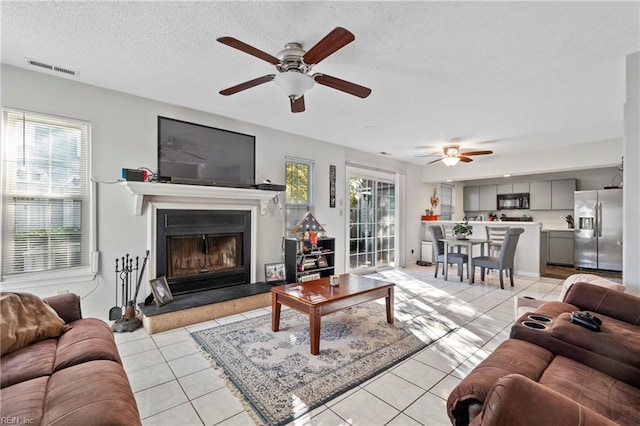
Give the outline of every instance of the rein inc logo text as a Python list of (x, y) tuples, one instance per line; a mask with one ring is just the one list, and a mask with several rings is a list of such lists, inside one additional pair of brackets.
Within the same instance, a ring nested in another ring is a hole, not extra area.
[(16, 425), (27, 424), (34, 424), (36, 423), (34, 418), (23, 417), (13, 416), (15, 417), (4, 416), (0, 418), (0, 424), (11, 424)]

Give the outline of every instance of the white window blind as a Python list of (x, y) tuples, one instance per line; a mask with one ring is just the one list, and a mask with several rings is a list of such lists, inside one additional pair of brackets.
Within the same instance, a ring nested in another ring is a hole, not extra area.
[(312, 193), (313, 187), (312, 183), (313, 179), (313, 162), (309, 160), (287, 158), (285, 169), (286, 195), (286, 227), (287, 231), (291, 230), (307, 212), (313, 210), (313, 203)]
[(90, 123), (36, 113), (7, 109), (3, 109), (2, 176), (2, 242), (1, 269), (3, 278), (33, 272), (85, 267), (89, 266), (90, 191), (89, 180), (89, 147)]

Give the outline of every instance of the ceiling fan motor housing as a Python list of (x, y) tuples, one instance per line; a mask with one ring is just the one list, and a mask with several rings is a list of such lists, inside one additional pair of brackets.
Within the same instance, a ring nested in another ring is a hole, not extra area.
[(300, 43), (293, 42), (285, 45), (285, 48), (276, 55), (280, 62), (276, 67), (280, 72), (287, 72), (293, 70), (303, 73), (311, 71), (312, 65), (304, 64), (302, 58), (306, 52)]

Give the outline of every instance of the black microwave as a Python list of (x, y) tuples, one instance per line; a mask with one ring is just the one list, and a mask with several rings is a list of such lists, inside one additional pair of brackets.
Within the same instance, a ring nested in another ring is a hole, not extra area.
[(497, 210), (529, 209), (529, 193), (516, 193), (512, 194), (497, 194)]

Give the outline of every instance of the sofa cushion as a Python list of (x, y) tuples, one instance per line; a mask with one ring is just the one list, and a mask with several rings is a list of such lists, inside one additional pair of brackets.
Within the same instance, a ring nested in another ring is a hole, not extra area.
[(42, 423), (48, 425), (57, 425), (61, 426), (72, 425), (107, 424), (114, 426), (120, 425), (125, 426), (140, 425), (138, 409), (126, 375), (121, 365), (110, 361), (99, 360), (87, 362), (69, 367), (54, 373), (50, 378), (44, 403), (44, 415)]
[(574, 274), (565, 279), (563, 283), (563, 287), (559, 299), (560, 301), (564, 300), (566, 294), (573, 284), (581, 282), (595, 285), (600, 286), (621, 292), (625, 292), (627, 286), (613, 281), (593, 274)]
[(558, 316), (553, 323), (550, 332), (551, 336), (574, 345), (602, 355), (608, 358), (616, 360), (640, 369), (640, 327), (602, 315), (591, 313), (602, 321), (599, 333), (570, 322), (571, 313), (563, 313)]
[(2, 356), (0, 373), (1, 381), (0, 388), (11, 386), (17, 383), (44, 376), (48, 376), (52, 374), (56, 351), (57, 343), (57, 339), (46, 339)]
[(0, 346), (2, 356), (33, 343), (47, 338), (56, 337), (70, 328), (45, 301), (35, 295), (26, 293), (0, 293), (0, 333), (1, 337)]
[(516, 373), (537, 381), (554, 357), (551, 352), (543, 348), (521, 340), (509, 339), (499, 345), (491, 355), (484, 360), (468, 375), (456, 387), (449, 396), (447, 403), (448, 414), (454, 425), (466, 424), (478, 414), (489, 391), (498, 379), (512, 373)]
[(44, 299), (67, 324), (82, 318), (82, 315), (80, 301), (80, 297), (73, 293), (64, 293), (57, 295), (51, 296)]
[(507, 425), (530, 426), (551, 425), (556, 426), (617, 426), (618, 424), (589, 408), (578, 403), (562, 394), (518, 374), (512, 374), (499, 379), (492, 388), (483, 407), (481, 414), (472, 421), (471, 426), (478, 426)]
[(539, 383), (548, 387), (622, 425), (638, 425), (640, 421), (640, 389), (629, 385), (585, 365), (562, 356), (556, 356), (540, 378)]
[(120, 358), (111, 328), (104, 321), (94, 318), (86, 318), (70, 323), (74, 327), (59, 337), (55, 360), (53, 368), (56, 371), (89, 361), (98, 360), (107, 360), (116, 362), (121, 364), (121, 358)]
[(0, 404), (0, 415), (4, 423), (8, 423), (8, 419), (20, 419), (21, 423), (16, 422), (13, 424), (20, 424), (39, 425), (43, 414), (43, 403), (49, 378), (50, 377), (46, 376), (22, 382), (3, 388), (0, 392), (2, 404)]

